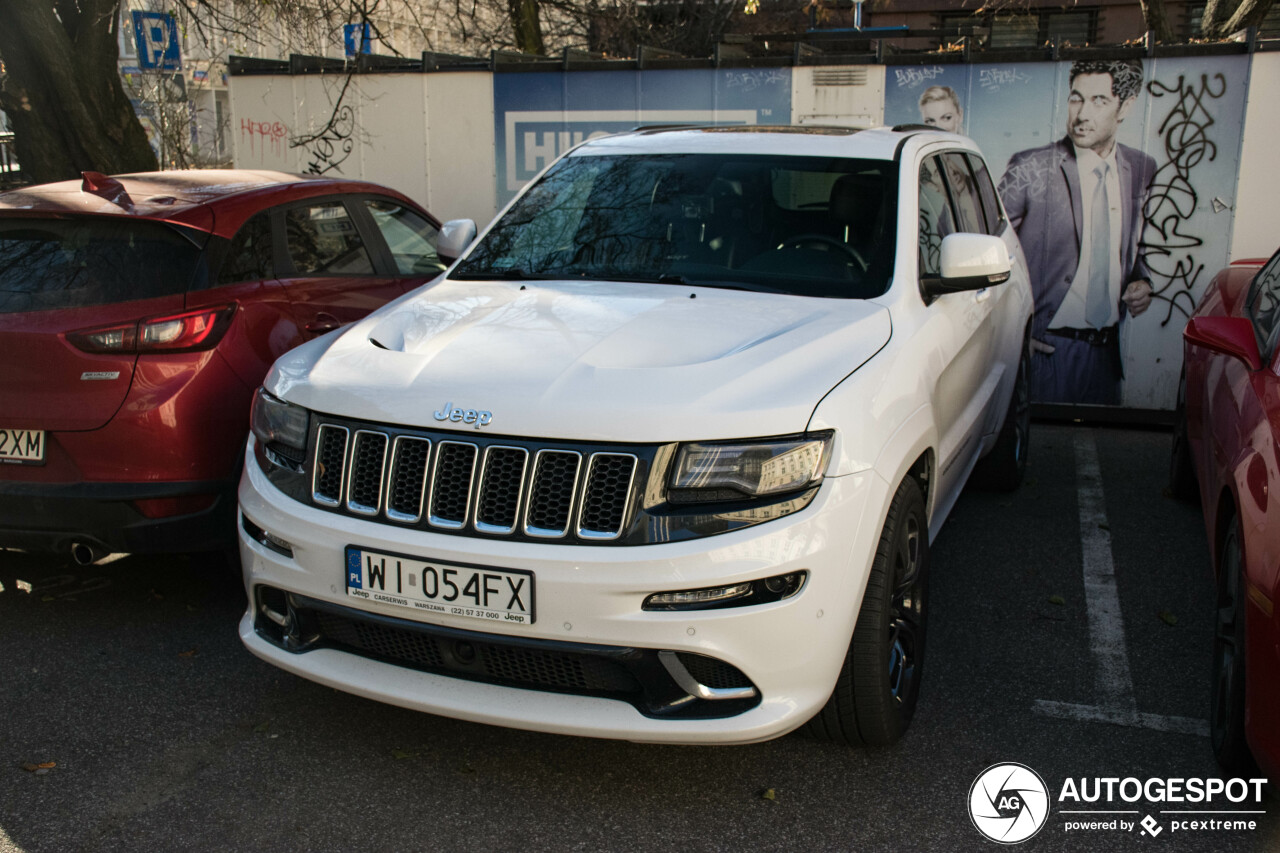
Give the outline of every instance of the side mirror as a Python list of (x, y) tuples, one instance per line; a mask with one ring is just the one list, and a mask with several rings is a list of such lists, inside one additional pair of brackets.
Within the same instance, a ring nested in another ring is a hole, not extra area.
[(1258, 370), (1263, 365), (1252, 323), (1248, 319), (1237, 317), (1193, 317), (1184, 328), (1183, 337), (1186, 342), (1241, 360), (1252, 370)]
[(1012, 268), (1009, 250), (1002, 239), (991, 235), (967, 233), (954, 233), (946, 236), (942, 241), (940, 253), (941, 277), (923, 277), (921, 285), (926, 297), (936, 297), (949, 293), (978, 290), (1005, 282), (1010, 278)]
[(469, 219), (450, 220), (443, 224), (437, 242), (437, 254), (445, 262), (451, 264), (461, 256), (476, 238), (477, 230), (475, 222)]

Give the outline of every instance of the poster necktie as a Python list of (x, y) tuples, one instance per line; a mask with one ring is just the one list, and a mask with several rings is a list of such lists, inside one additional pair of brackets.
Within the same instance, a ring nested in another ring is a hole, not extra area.
[(1106, 177), (1110, 167), (1106, 162), (1093, 169), (1098, 179), (1092, 198), (1090, 231), (1091, 243), (1089, 266), (1089, 283), (1086, 301), (1086, 321), (1091, 328), (1100, 329), (1109, 324), (1111, 313), (1109, 277), (1110, 223), (1106, 184)]

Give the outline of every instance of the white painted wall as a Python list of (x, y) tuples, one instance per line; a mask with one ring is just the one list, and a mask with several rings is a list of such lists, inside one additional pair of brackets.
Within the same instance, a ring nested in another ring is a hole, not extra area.
[[(332, 176), (363, 179), (390, 186), (413, 198), (442, 220), (471, 217), (482, 227), (493, 215), (496, 190), (492, 77), (483, 71), (462, 73), (361, 75), (352, 78), (348, 86), (345, 75), (284, 75), (238, 76), (231, 78), (231, 136), (236, 167), (300, 173), (315, 167)], [(349, 121), (335, 122), (335, 133), (304, 145), (300, 141), (323, 130), (339, 97), (352, 108)]]
[(474, 219), (481, 228), (495, 215), (496, 175), (495, 125), (492, 76), (487, 72), (451, 72), (421, 75), (425, 82), (426, 158), (428, 179), (427, 207), (443, 221), (459, 218)]
[(1275, 147), (1280, 139), (1280, 52), (1262, 52), (1252, 57), (1240, 167), (1240, 177), (1235, 202), (1230, 256), (1232, 260), (1255, 257), (1270, 257), (1280, 246), (1280, 230), (1277, 226), (1277, 201), (1280, 197), (1280, 169), (1276, 165)]

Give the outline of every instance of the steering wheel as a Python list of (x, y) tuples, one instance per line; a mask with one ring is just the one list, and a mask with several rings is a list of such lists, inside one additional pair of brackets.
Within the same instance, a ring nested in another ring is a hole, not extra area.
[(790, 246), (800, 248), (807, 244), (820, 246), (829, 251), (837, 251), (843, 253), (854, 263), (861, 272), (866, 272), (868, 264), (858, 251), (848, 244), (842, 241), (827, 235), (816, 233), (807, 233), (793, 236), (781, 241), (779, 248)]

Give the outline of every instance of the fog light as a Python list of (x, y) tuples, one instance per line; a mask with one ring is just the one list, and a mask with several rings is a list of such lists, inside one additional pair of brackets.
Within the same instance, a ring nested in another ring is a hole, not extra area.
[(726, 586), (658, 593), (648, 596), (642, 606), (643, 610), (656, 611), (712, 609), (770, 603), (794, 596), (801, 588), (807, 576), (807, 571), (798, 571), (753, 581)]
[(699, 607), (733, 600), (751, 595), (754, 587), (750, 582), (731, 586), (709, 588), (656, 594), (649, 596), (644, 605), (644, 609), (693, 609)]
[(250, 538), (272, 551), (287, 557), (293, 558), (293, 547), (291, 543), (258, 526), (247, 517), (242, 515), (242, 527)]

